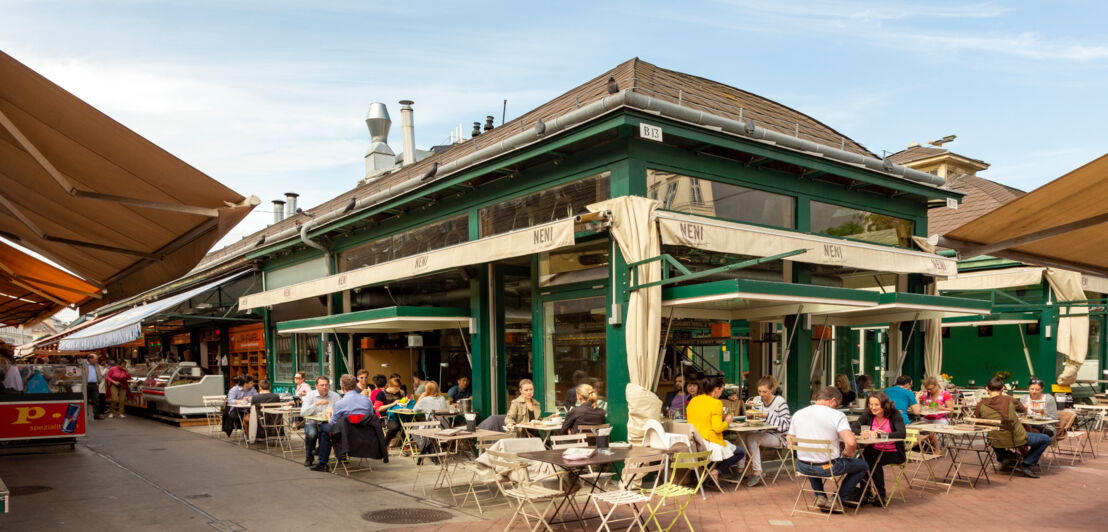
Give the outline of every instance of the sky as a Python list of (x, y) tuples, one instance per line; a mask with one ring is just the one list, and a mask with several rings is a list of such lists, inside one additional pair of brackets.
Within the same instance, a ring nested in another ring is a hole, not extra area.
[(242, 0), (0, 1), (0, 49), (130, 128), (243, 195), (257, 195), (263, 202), (222, 244), (255, 232), (272, 221), (271, 202), (290, 190), (301, 194), (301, 207), (311, 207), (354, 187), (364, 175), (364, 154), (371, 141), (363, 120), (371, 102), (386, 102), (394, 122), (389, 143), (400, 153), (399, 99), (414, 99), (416, 145), (423, 149), (446, 141), (454, 127), (500, 115), (505, 98), (509, 120), (633, 57), (738, 87), (795, 108), (827, 124), (880, 155), (955, 133), (950, 149), (993, 165), (979, 175), (1029, 191), (1105, 153), (1103, 124), (1108, 122), (1108, 36), (1101, 27), (1108, 10), (1104, 2), (1024, 2), (854, 1), (780, 2), (729, 0), (709, 2), (414, 2)]

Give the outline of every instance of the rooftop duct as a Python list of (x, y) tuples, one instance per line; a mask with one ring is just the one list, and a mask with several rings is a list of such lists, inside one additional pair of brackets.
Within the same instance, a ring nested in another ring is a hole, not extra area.
[(284, 213), (285, 201), (281, 200), (274, 200), (272, 201), (274, 213), (273, 223), (276, 224), (282, 221), (284, 217)]
[(416, 152), (414, 134), (414, 127), (413, 110), (411, 106), (414, 102), (410, 100), (402, 100), (398, 103), (402, 105), (401, 112), (403, 149), (403, 165), (408, 165), (416, 162)]
[(395, 165), (395, 154), (388, 144), (388, 135), (392, 124), (385, 104), (378, 102), (373, 102), (370, 107), (365, 121), (371, 136), (371, 144), (365, 156), (365, 177), (368, 178), (390, 168)]
[(285, 217), (288, 218), (294, 216), (297, 212), (297, 200), (299, 195), (294, 192), (287, 192), (286, 195)]

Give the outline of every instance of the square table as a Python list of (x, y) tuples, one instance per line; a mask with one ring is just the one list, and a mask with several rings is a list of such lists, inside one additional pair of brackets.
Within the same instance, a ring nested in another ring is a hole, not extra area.
[[(978, 481), (984, 476), (985, 480), (991, 483), (988, 477), (987, 467), (992, 461), (993, 453), (987, 437), (990, 432), (998, 431), (1000, 427), (985, 427), (975, 426), (971, 428), (960, 425), (947, 425), (914, 423), (907, 428), (917, 429), (921, 431), (938, 434), (944, 442), (944, 452), (952, 460), (942, 482), (935, 477), (929, 461), (925, 461), (931, 478), (925, 480), (925, 490), (927, 482), (945, 486), (947, 494), (957, 481), (965, 482), (975, 489)], [(973, 479), (960, 475), (967, 452), (977, 452), (980, 469)], [(979, 438), (983, 441), (985, 447), (980, 449), (974, 446)]]
[[(609, 449), (608, 453), (595, 452), (587, 458), (575, 460), (566, 460), (563, 455), (565, 450), (552, 450), (518, 453), (519, 458), (552, 464), (568, 472), (570, 476), (570, 487), (575, 486), (581, 476), (581, 470), (597, 466), (603, 471), (611, 464), (621, 462), (631, 458), (641, 458), (666, 454), (663, 450), (638, 447), (617, 449)], [(585, 529), (585, 517), (572, 499), (574, 492), (567, 488), (562, 500), (556, 503), (552, 518), (567, 506), (573, 511), (582, 528)], [(590, 483), (591, 487), (585, 502), (585, 511), (587, 511), (589, 500), (598, 487), (596, 483)], [(563, 524), (570, 521), (568, 517), (558, 522), (550, 522), (550, 524)]]

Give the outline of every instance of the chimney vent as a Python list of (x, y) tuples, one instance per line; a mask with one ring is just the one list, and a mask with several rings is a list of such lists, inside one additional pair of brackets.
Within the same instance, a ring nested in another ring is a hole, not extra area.
[(403, 151), (403, 165), (408, 165), (414, 163), (416, 159), (415, 147), (413, 110), (411, 106), (414, 102), (410, 100), (402, 100), (398, 103), (402, 105), (401, 112)]
[(480, 122), (473, 122), (473, 130), (471, 133), (471, 138), (475, 138), (481, 135), (481, 126)]
[(284, 217), (284, 207), (286, 202), (282, 200), (273, 200), (272, 202), (274, 213), (273, 211), (274, 216), (273, 223), (276, 224), (282, 221)]
[(371, 135), (372, 142), (365, 156), (365, 177), (368, 178), (395, 166), (395, 153), (387, 144), (389, 131), (391, 127), (391, 119), (384, 104), (380, 102), (373, 102), (370, 107), (365, 121)]
[(490, 115), (486, 116), (486, 122), (484, 126), (484, 131), (487, 132), (493, 129), (494, 129), (494, 117)]
[(285, 217), (289, 218), (295, 215), (297, 211), (297, 204), (298, 194), (294, 192), (286, 192), (286, 208)]

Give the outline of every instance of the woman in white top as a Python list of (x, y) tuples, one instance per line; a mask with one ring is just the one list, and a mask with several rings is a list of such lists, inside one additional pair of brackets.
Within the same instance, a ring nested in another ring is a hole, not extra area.
[(435, 381), (426, 381), (424, 387), (424, 392), (417, 401), (414, 408), (416, 411), (431, 412), (449, 410), (446, 398), (440, 393), (438, 385)]
[(295, 386), (294, 391), (294, 395), (302, 398), (312, 391), (311, 386), (306, 381), (306, 375), (303, 371), (294, 373), (294, 382)]
[(746, 486), (753, 487), (762, 482), (762, 466), (760, 456), (760, 448), (784, 448), (786, 444), (783, 434), (787, 433), (791, 422), (791, 418), (789, 408), (784, 398), (775, 394), (777, 387), (776, 380), (771, 376), (765, 376), (758, 381), (757, 388), (758, 397), (752, 402), (765, 413), (766, 423), (774, 429), (761, 432), (747, 432), (742, 434), (750, 454), (753, 473)]
[[(1057, 405), (1056, 401), (1053, 395), (1043, 393), (1045, 382), (1037, 378), (1031, 378), (1029, 385), (1029, 395), (1022, 398), (1021, 401), (1028, 409), (1028, 413), (1032, 415), (1043, 416), (1056, 420), (1059, 419)], [(1054, 426), (1049, 425), (1032, 427), (1032, 430), (1037, 430), (1045, 434), (1053, 436), (1055, 430)]]

